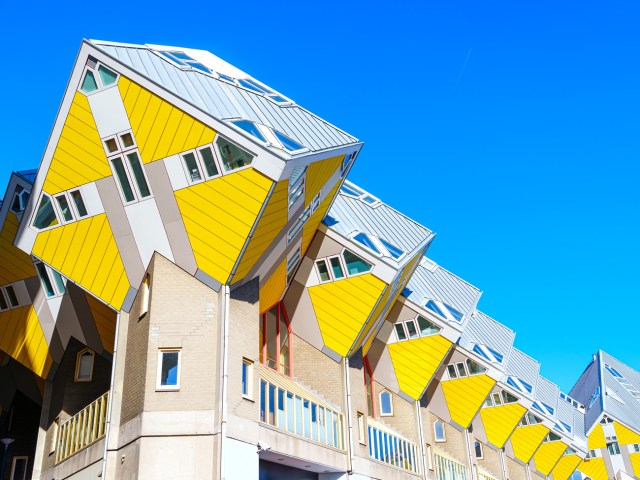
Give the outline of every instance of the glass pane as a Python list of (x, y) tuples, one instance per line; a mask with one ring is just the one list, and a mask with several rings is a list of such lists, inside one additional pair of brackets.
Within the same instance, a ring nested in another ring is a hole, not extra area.
[(76, 207), (77, 212), (79, 217), (83, 217), (88, 215), (86, 207), (81, 194), (79, 190), (71, 192), (71, 197)]
[(51, 273), (59, 293), (64, 294), (66, 290), (64, 282), (62, 276), (56, 271), (51, 269)]
[(79, 360), (78, 375), (78, 380), (87, 380), (91, 379), (92, 374), (93, 362), (93, 354), (89, 352), (86, 352), (81, 355)]
[(445, 436), (444, 429), (444, 424), (440, 421), (435, 421), (434, 426), (435, 436), (436, 440), (444, 440)]
[(502, 404), (502, 400), (499, 394), (498, 393), (494, 393), (492, 394), (493, 400), (495, 405), (500, 405)]
[(295, 421), (296, 427), (296, 434), (302, 435), (303, 414), (302, 407), (302, 398), (297, 396), (295, 398), (295, 407), (296, 423)]
[(54, 210), (53, 205), (50, 199), (47, 195), (43, 195), (41, 201), (34, 219), (33, 226), (38, 229), (43, 229), (52, 226), (56, 225), (59, 223)]
[(337, 280), (345, 277), (340, 261), (337, 257), (332, 257), (334, 258), (329, 259), (331, 266), (334, 278)]
[(266, 90), (249, 81), (245, 79), (238, 79), (238, 83), (242, 86), (252, 91), (259, 93), (266, 93)]
[(247, 395), (248, 391), (248, 366), (245, 361), (244, 363), (243, 361), (242, 368), (242, 393), (243, 395)]
[(118, 157), (111, 160), (125, 199), (125, 202), (131, 202), (135, 200), (132, 188), (125, 170), (125, 168), (121, 158)]
[(335, 441), (333, 428), (332, 427), (332, 420), (331, 411), (327, 409), (325, 409), (326, 419), (327, 433), (327, 444), (332, 445), (333, 445)]
[(304, 146), (300, 144), (278, 131), (274, 129), (273, 132), (278, 139), (282, 144), (285, 149), (290, 152), (299, 150), (305, 148)]
[(410, 339), (411, 338), (415, 338), (419, 335), (418, 334), (414, 321), (407, 321), (406, 323), (407, 331)]
[(86, 73), (82, 83), (81, 88), (84, 92), (89, 93), (97, 90), (98, 88), (93, 72), (92, 73), (89, 69)]
[(466, 377), (467, 375), (465, 368), (463, 363), (457, 363), (456, 366), (459, 377)]
[(5, 289), (9, 303), (12, 307), (16, 307), (20, 305), (18, 300), (14, 289), (13, 286), (6, 286)]
[(277, 337), (277, 324), (278, 320), (277, 315), (277, 307), (270, 309), (266, 314), (266, 344), (267, 366), (273, 369), (277, 369), (278, 342)]
[(348, 250), (343, 251), (343, 258), (344, 258), (349, 275), (353, 275), (370, 271), (373, 266), (361, 258)]
[(478, 364), (472, 361), (467, 359), (467, 366), (469, 370), (470, 375), (476, 374), (483, 373), (487, 370), (486, 369)]
[(213, 177), (219, 175), (219, 173), (211, 148), (208, 147), (201, 149), (200, 148), (199, 152), (204, 164), (206, 172), (207, 177)]
[(171, 51), (173, 52), (166, 52), (169, 53), (174, 57), (181, 60), (193, 60), (192, 58), (183, 52), (175, 51)]
[(285, 403), (285, 391), (279, 387), (278, 391), (277, 420), (277, 425), (279, 428), (286, 429)]
[(44, 264), (38, 262), (36, 264), (36, 268), (46, 295), (50, 297), (55, 295), (55, 291), (47, 270)]
[(453, 364), (451, 364), (447, 366), (450, 378), (454, 379), (458, 377), (457, 372)]
[(27, 458), (14, 458), (12, 468), (12, 475), (11, 480), (23, 480), (26, 478), (27, 468)]
[(287, 414), (287, 430), (292, 433), (294, 432), (295, 418), (294, 408), (293, 393), (287, 392), (286, 406)]
[(206, 73), (211, 73), (211, 71), (206, 67), (200, 63), (195, 61), (190, 61), (185, 63), (189, 64), (188, 65), (198, 70), (202, 71)]
[(216, 143), (220, 153), (225, 171), (230, 171), (251, 164), (254, 157), (235, 145), (222, 138), (219, 138)]
[(231, 77), (224, 74), (223, 74), (216, 72), (218, 75), (220, 79), (225, 80), (231, 83), (234, 83), (234, 79)]
[(69, 205), (65, 195), (61, 195), (56, 198), (62, 215), (65, 222), (69, 222), (73, 220), (73, 216)]
[(183, 155), (183, 160), (187, 170), (190, 182), (196, 182), (202, 180), (202, 176), (194, 154), (190, 152)]
[(108, 153), (113, 153), (119, 150), (119, 148), (115, 138), (111, 138), (104, 141), (105, 145), (107, 149)]
[(425, 305), (428, 309), (439, 315), (440, 317), (445, 318), (447, 318), (446, 317), (440, 309), (435, 303), (433, 300), (429, 300)]
[(116, 82), (117, 78), (117, 74), (102, 65), (100, 65), (98, 69), (101, 81), (104, 86), (108, 86)]
[(394, 259), (399, 259), (404, 253), (404, 251), (381, 238), (380, 237), (380, 241)]
[(161, 378), (161, 386), (177, 386), (178, 378), (177, 379), (178, 371), (178, 366), (179, 352), (163, 352), (162, 355)]
[(261, 379), (260, 386), (260, 421), (265, 422), (266, 420), (266, 393), (267, 385), (265, 381)]
[(9, 308), (8, 304), (5, 298), (4, 294), (1, 289), (0, 292), (0, 310), (5, 310)]
[(324, 408), (319, 406), (318, 409), (318, 422), (319, 440), (322, 444), (326, 442), (326, 435), (325, 414), (325, 410)]
[(146, 179), (143, 172), (142, 166), (139, 159), (137, 154), (133, 152), (126, 155), (132, 170), (141, 197), (145, 198), (151, 195)]
[(392, 403), (391, 394), (387, 391), (383, 391), (380, 395), (380, 404), (381, 414), (386, 415), (392, 415)]
[(316, 404), (312, 402), (311, 407), (311, 420), (312, 432), (312, 436), (311, 438), (316, 441), (318, 440), (318, 408)]
[(304, 436), (308, 438), (311, 438), (311, 429), (310, 406), (310, 401), (305, 399), (303, 403), (304, 425)]
[(316, 262), (316, 264), (320, 278), (321, 283), (322, 282), (326, 282), (331, 280), (329, 272), (325, 261), (321, 260)]
[(363, 233), (358, 233), (358, 234), (354, 236), (354, 239), (377, 254), (381, 254), (380, 250), (377, 247), (367, 235)]
[(439, 333), (441, 329), (434, 324), (428, 320), (421, 316), (418, 316), (417, 320), (420, 331), (423, 336)]
[(250, 134), (263, 142), (267, 143), (265, 138), (258, 128), (253, 122), (246, 120), (240, 120), (238, 121), (233, 121), (232, 123), (246, 132)]
[(463, 314), (456, 309), (447, 304), (444, 304), (445, 306), (449, 311), (455, 319), (455, 320), (459, 322), (462, 321), (463, 315)]
[(124, 148), (128, 148), (134, 146), (134, 141), (132, 136), (129, 132), (124, 134), (120, 136)]
[(269, 384), (268, 408), (268, 423), (275, 426), (275, 394), (276, 388), (273, 384)]
[(278, 103), (288, 103), (290, 102), (281, 96), (277, 95), (272, 95), (268, 97)]
[(395, 323), (395, 327), (398, 340), (406, 340), (407, 337), (402, 324), (400, 323), (396, 324)]

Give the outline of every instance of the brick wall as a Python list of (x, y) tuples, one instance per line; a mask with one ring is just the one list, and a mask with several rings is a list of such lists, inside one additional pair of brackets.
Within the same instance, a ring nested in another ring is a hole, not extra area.
[(517, 462), (517, 461), (511, 458), (505, 456), (505, 461), (508, 478), (511, 480), (527, 480), (526, 466)]
[(292, 350), (293, 372), (294, 379), (318, 393), (320, 397), (340, 407), (344, 410), (344, 395), (342, 365), (341, 363), (337, 363), (299, 337), (292, 335)]

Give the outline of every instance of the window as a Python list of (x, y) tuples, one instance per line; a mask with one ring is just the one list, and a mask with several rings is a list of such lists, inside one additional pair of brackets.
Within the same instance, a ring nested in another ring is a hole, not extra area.
[(436, 420), (434, 423), (434, 437), (436, 442), (445, 442), (446, 440), (444, 423), (440, 420)]
[(569, 434), (573, 433), (572, 432), (572, 426), (571, 426), (566, 423), (562, 421), (559, 421), (559, 422), (555, 424), (555, 428), (559, 431)]
[(474, 445), (475, 457), (478, 459), (483, 459), (483, 448), (481, 443), (475, 440)]
[(506, 383), (514, 388), (519, 391), (525, 393), (532, 393), (532, 386), (526, 382), (519, 378), (515, 376), (508, 376)]
[(180, 365), (181, 349), (161, 349), (159, 353), (157, 382), (156, 389), (159, 390), (178, 390), (180, 387)]
[(9, 308), (8, 302), (5, 296), (4, 289), (0, 288), (0, 312)]
[(518, 425), (521, 426), (533, 425), (537, 424), (542, 423), (542, 420), (534, 415), (533, 413), (529, 412), (527, 412), (520, 421)]
[(599, 423), (604, 425), (605, 424), (615, 423), (614, 422), (614, 420), (606, 415), (604, 415), (600, 421)]
[(226, 172), (232, 171), (251, 164), (253, 160), (254, 156), (227, 140), (219, 136), (216, 140), (216, 144), (222, 160), (223, 167)]
[(589, 409), (591, 408), (600, 395), (600, 387), (598, 386), (594, 392), (590, 400), (588, 408)]
[(253, 383), (253, 362), (243, 357), (242, 370), (242, 393), (243, 397), (248, 399), (252, 399), (253, 395), (252, 387)]
[(206, 67), (183, 52), (179, 51), (159, 51), (159, 53), (173, 62), (178, 65), (181, 69), (186, 70), (195, 70), (211, 74), (212, 72)]
[(16, 185), (16, 187), (10, 209), (15, 213), (18, 214), (24, 211), (26, 207), (29, 198), (30, 192), (20, 185)]
[(619, 371), (607, 364), (605, 364), (605, 368), (635, 399), (640, 402), (640, 391), (635, 388)]
[(633, 452), (640, 452), (640, 444), (633, 444), (632, 447)]
[(344, 250), (342, 255), (345, 262), (346, 268), (349, 275), (350, 276), (371, 271), (372, 265), (353, 253), (348, 250)]
[(441, 317), (445, 319), (446, 319), (446, 317), (442, 311), (440, 309), (435, 303), (433, 300), (429, 300), (425, 305), (426, 308), (432, 311)]
[[(457, 322), (461, 322), (463, 318), (463, 314), (453, 307), (445, 303), (441, 303), (444, 309), (437, 305), (434, 300), (426, 300), (425, 307), (435, 313), (442, 318), (446, 320), (450, 320), (452, 319)], [(444, 313), (446, 310), (449, 314), (449, 316)]]
[(365, 423), (364, 414), (360, 412), (357, 412), (358, 432), (358, 437), (359, 443), (364, 445), (366, 441), (365, 440)]
[(188, 181), (192, 184), (198, 183), (204, 180), (216, 177), (220, 175), (220, 170), (215, 159), (213, 152), (210, 146), (204, 146), (181, 154)]
[[(409, 320), (404, 322), (400, 322), (395, 325), (397, 338), (399, 341), (418, 337), (419, 336), (428, 336), (436, 334), (440, 332), (441, 328), (418, 314), (415, 320)], [(416, 319), (417, 321), (417, 330), (416, 327)]]
[(341, 164), (341, 177), (344, 177), (348, 171), (353, 162), (354, 162), (357, 155), (357, 152), (353, 152), (355, 153), (345, 155), (345, 156)]
[(54, 297), (62, 295), (66, 292), (65, 282), (59, 273), (48, 266), (39, 261), (35, 261), (35, 266), (43, 288), (47, 297)]
[(290, 331), (289, 321), (284, 306), (281, 302), (262, 314), (260, 326), (260, 337), (261, 341), (260, 350), (260, 362), (268, 367), (273, 369), (287, 376), (291, 376)]
[(15, 456), (13, 458), (11, 472), (10, 476), (10, 480), (26, 480), (28, 460), (28, 456)]
[(45, 229), (59, 224), (51, 199), (47, 194), (43, 193), (33, 221), (31, 225), (37, 229)]
[(575, 407), (575, 408), (581, 410), (584, 414), (585, 406), (568, 395), (564, 393), (560, 392), (560, 398), (564, 400), (568, 403)]
[(236, 126), (255, 137), (266, 144), (268, 142), (258, 127), (252, 121), (244, 120), (238, 120), (236, 121), (232, 121), (232, 124)]
[(462, 378), (465, 377), (479, 374), (487, 372), (485, 368), (469, 359), (466, 359), (466, 361), (448, 365), (447, 368), (449, 375), (450, 379)]
[(297, 203), (299, 199), (304, 198), (306, 175), (307, 166), (302, 166), (294, 169), (289, 179), (288, 208), (290, 212)]
[(287, 285), (289, 285), (296, 271), (296, 269), (299, 264), (301, 260), (301, 248), (299, 247), (293, 251), (290, 256), (287, 260), (286, 269), (286, 281)]
[[(389, 242), (379, 237), (360, 232), (353, 236), (353, 239), (378, 256), (389, 257), (395, 260), (398, 260), (405, 255), (405, 252), (399, 248), (393, 245)], [(362, 197), (365, 202), (369, 198), (373, 200), (373, 202), (366, 202), (370, 204), (381, 202), (367, 194)]]
[(543, 443), (553, 442), (556, 441), (560, 441), (562, 438), (558, 435), (553, 432), (549, 432), (543, 441)]
[(0, 311), (20, 306), (20, 302), (18, 298), (13, 285), (9, 285), (4, 287), (0, 287)]
[(143, 317), (147, 314), (149, 310), (150, 298), (150, 275), (146, 274), (143, 280), (141, 287), (141, 292), (140, 309), (139, 318)]
[(98, 63), (93, 57), (89, 57), (86, 64), (86, 69), (80, 85), (80, 90), (86, 94), (92, 93), (98, 91), (115, 84), (119, 75), (103, 65)]
[(152, 196), (136, 146), (135, 141), (131, 132), (123, 132), (115, 136), (103, 140), (103, 142), (120, 192), (126, 205), (127, 204)]
[(49, 195), (43, 193), (31, 226), (40, 230), (52, 227), (61, 223), (65, 224), (88, 215), (88, 213), (80, 190), (74, 190), (69, 192), (63, 192), (55, 196), (53, 202)]
[(75, 382), (91, 382), (93, 373), (94, 359), (95, 353), (91, 350), (86, 348), (77, 353), (75, 376)]
[(376, 254), (381, 255), (382, 253), (369, 236), (363, 233), (358, 233), (352, 238)]
[(505, 390), (500, 390), (491, 394), (486, 398), (485, 403), (485, 407), (490, 407), (497, 406), (505, 404), (516, 403), (519, 399), (507, 391)]
[(380, 416), (393, 416), (393, 406), (392, 395), (388, 390), (384, 390), (379, 394), (380, 410)]
[(272, 130), (275, 136), (284, 148), (286, 150), (291, 153), (306, 149), (307, 148), (282, 133), (275, 129)]
[(620, 455), (620, 450), (619, 446), (617, 442), (613, 442), (611, 443), (607, 443), (607, 449), (610, 455)]
[(371, 368), (367, 358), (365, 357), (363, 361), (364, 371), (364, 379), (367, 398), (367, 407), (369, 416), (375, 418), (374, 382)]
[(541, 413), (553, 416), (555, 412), (555, 409), (544, 402), (539, 401), (535, 401), (532, 406), (533, 408), (537, 410)]
[(340, 256), (336, 256), (318, 260), (316, 262), (317, 272), (321, 283), (340, 279), (364, 273), (371, 271), (372, 265), (350, 251), (345, 249)]
[(472, 350), (473, 352), (478, 354), (488, 361), (492, 363), (496, 363), (501, 364), (503, 361), (503, 355), (502, 355), (493, 349), (485, 345), (475, 344)]
[(288, 232), (287, 237), (287, 244), (290, 244), (302, 230), (306, 222), (310, 216), (310, 206), (307, 206), (304, 210), (300, 216), (292, 226)]

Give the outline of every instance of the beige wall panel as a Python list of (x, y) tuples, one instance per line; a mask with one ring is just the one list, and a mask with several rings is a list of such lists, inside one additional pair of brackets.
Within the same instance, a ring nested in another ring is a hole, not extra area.
[(384, 343), (375, 339), (367, 354), (367, 359), (369, 360), (375, 380), (387, 388), (396, 393), (399, 392), (400, 388), (398, 383), (389, 352)]
[(307, 289), (302, 285), (294, 280), (289, 287), (284, 298), (284, 302), (285, 308), (291, 322), (292, 332), (319, 350), (322, 350), (324, 344), (318, 323), (315, 316), (315, 312)]

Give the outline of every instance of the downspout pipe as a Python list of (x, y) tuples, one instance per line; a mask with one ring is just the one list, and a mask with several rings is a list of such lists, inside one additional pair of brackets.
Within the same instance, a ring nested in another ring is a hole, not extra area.
[(111, 430), (111, 421), (114, 393), (115, 375), (117, 366), (120, 323), (121, 319), (121, 313), (117, 312), (116, 323), (114, 349), (112, 359), (112, 367), (109, 394), (109, 398), (106, 423), (102, 465), (101, 476), (102, 479), (106, 479), (106, 470), (108, 447)]
[(351, 398), (351, 393), (349, 365), (349, 358), (344, 356), (344, 378), (346, 397), (347, 438), (348, 442), (348, 474), (351, 475), (353, 471), (354, 455), (353, 428), (353, 422)]
[(222, 304), (220, 309), (222, 316), (222, 364), (221, 397), (220, 428), (219, 451), (219, 463), (220, 467), (219, 478), (224, 480), (226, 474), (225, 470), (226, 466), (225, 457), (227, 431), (228, 413), (228, 374), (229, 332), (230, 310), (229, 306), (230, 302), (230, 289), (229, 285), (222, 285), (221, 290), (221, 296)]
[(428, 467), (427, 454), (425, 447), (423, 427), (421, 412), (420, 407), (420, 400), (416, 400), (415, 403), (416, 416), (417, 420), (418, 436), (420, 444), (422, 457), (422, 464), (423, 478), (426, 480), (427, 478)]

